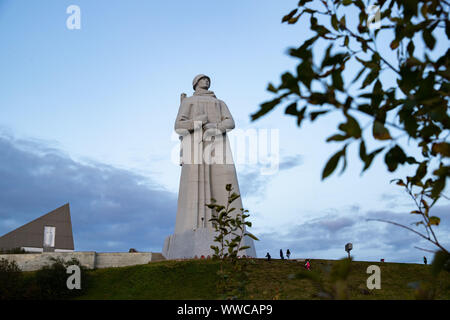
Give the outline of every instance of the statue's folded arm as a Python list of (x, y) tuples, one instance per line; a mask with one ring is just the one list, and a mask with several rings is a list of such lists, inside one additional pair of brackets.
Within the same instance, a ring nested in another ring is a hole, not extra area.
[(235, 123), (231, 114), (227, 106), (224, 102), (220, 100), (221, 113), (221, 117), (222, 121), (218, 124), (218, 128), (223, 131), (231, 130), (235, 128)]
[(180, 106), (178, 114), (175, 123), (175, 130), (178, 134), (183, 135), (185, 135), (194, 130), (194, 123), (193, 119), (190, 118), (190, 104), (185, 103), (183, 102)]

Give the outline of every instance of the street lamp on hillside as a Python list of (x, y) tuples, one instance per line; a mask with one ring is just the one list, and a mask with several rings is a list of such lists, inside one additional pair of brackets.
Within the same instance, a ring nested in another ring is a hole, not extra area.
[(347, 243), (345, 246), (345, 250), (348, 254), (348, 258), (350, 259), (350, 252), (352, 249), (353, 248), (352, 243)]

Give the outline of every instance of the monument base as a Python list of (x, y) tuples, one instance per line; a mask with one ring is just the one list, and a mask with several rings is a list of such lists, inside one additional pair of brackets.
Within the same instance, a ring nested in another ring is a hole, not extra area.
[[(196, 257), (200, 258), (202, 256), (206, 257), (209, 256), (213, 256), (214, 252), (209, 246), (218, 244), (214, 241), (215, 231), (205, 228), (200, 228), (195, 230), (178, 233), (168, 236), (165, 240), (162, 255), (167, 259), (187, 259)], [(250, 248), (240, 251), (239, 256), (256, 257), (256, 252), (253, 239), (244, 236), (242, 246), (249, 246)]]

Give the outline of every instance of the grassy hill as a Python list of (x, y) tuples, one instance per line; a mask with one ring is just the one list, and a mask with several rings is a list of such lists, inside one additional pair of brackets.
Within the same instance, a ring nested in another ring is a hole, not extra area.
[[(77, 299), (218, 299), (222, 297), (217, 287), (219, 262), (210, 260), (186, 260), (184, 261), (169, 261), (153, 262), (146, 265), (118, 268), (100, 269), (89, 271), (89, 280), (86, 293)], [(368, 262), (352, 261), (351, 266), (351, 271), (347, 281), (348, 290), (350, 299), (414, 299), (418, 283), (426, 283), (432, 280), (430, 266), (415, 264)], [(296, 279), (293, 275), (303, 270), (303, 262), (280, 260), (273, 260), (269, 262), (262, 259), (252, 259), (247, 261), (247, 268), (249, 275), (245, 293), (242, 299), (321, 299), (318, 287), (308, 279)], [(325, 287), (332, 288), (333, 283), (330, 279), (330, 270), (337, 261), (327, 260), (311, 260), (312, 268), (310, 272), (324, 281)], [(367, 267), (373, 264), (380, 266), (381, 270), (381, 290), (367, 290), (366, 281), (369, 275), (366, 271)], [(446, 272), (441, 272), (436, 283), (437, 290), (436, 299), (450, 299), (450, 274)]]

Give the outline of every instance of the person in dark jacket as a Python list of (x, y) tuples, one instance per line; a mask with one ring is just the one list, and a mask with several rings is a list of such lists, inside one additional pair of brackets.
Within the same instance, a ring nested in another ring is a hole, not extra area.
[(282, 249), (280, 249), (280, 257), (283, 261), (284, 259), (284, 257)]
[(288, 260), (290, 258), (290, 254), (291, 254), (289, 249), (287, 249), (286, 254)]

